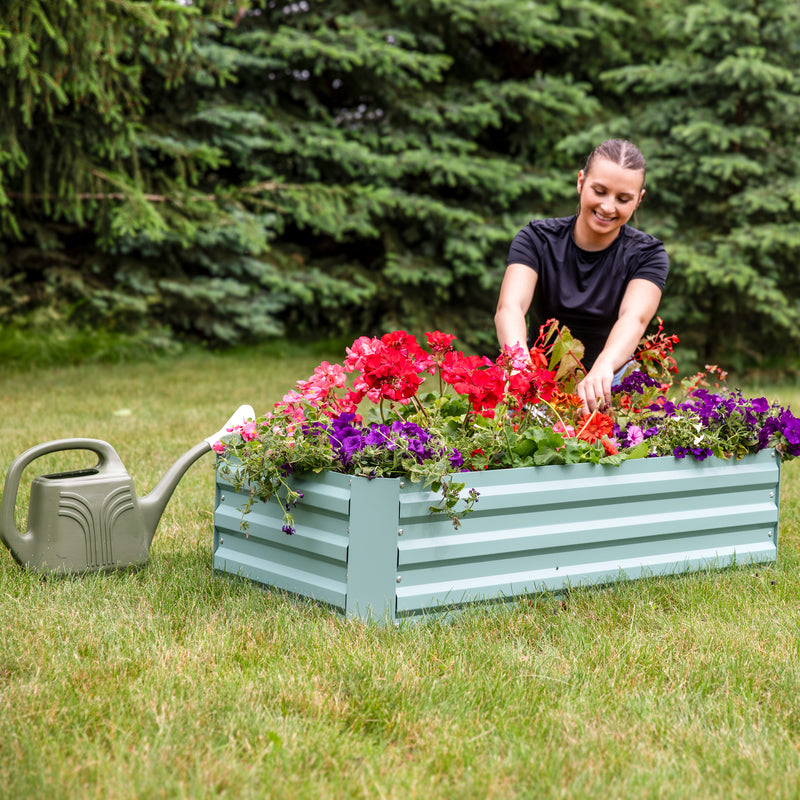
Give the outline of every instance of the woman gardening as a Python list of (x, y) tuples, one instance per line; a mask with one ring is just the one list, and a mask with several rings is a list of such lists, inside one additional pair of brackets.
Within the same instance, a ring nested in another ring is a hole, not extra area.
[[(788, 410), (763, 398), (748, 400), (738, 392), (706, 390), (709, 369), (681, 382), (678, 393), (668, 396), (677, 367), (671, 351), (677, 337), (652, 334), (637, 354), (642, 370), (621, 377), (658, 306), (670, 263), (660, 241), (627, 225), (645, 194), (645, 162), (639, 150), (626, 140), (608, 140), (595, 149), (578, 175), (579, 209), (573, 217), (531, 221), (512, 241), (496, 314), (497, 335), (504, 349), (495, 361), (457, 351), (451, 333), (426, 332), (427, 347), (403, 329), (354, 340), (342, 365), (323, 362), (260, 419), (234, 430), (228, 442), (215, 443), (226, 475), (237, 491), (246, 487), (245, 514), (255, 501), (279, 496), (283, 532), (295, 533), (293, 510), (302, 497), (293, 480), (312, 473), (335, 472), (369, 478), (407, 478), (440, 494), (439, 504), (428, 508), (445, 513), (456, 527), (478, 500), (478, 490), (467, 490), (460, 473), (492, 469), (580, 464), (619, 464), (626, 459), (656, 456), (732, 458), (773, 447), (785, 457), (800, 456), (800, 421)], [(560, 321), (543, 326), (533, 348), (528, 348), (525, 317), (533, 303), (543, 319)], [(576, 338), (583, 343), (586, 374), (576, 373), (571, 348)], [(610, 405), (612, 384), (618, 407), (615, 419), (598, 411)]]
[(569, 217), (532, 220), (513, 240), (494, 318), (500, 347), (520, 344), (527, 349), (527, 332), (525, 318), (532, 304), (541, 321), (554, 317), (585, 345), (584, 365), (588, 373), (575, 389), (587, 412), (610, 405), (614, 378), (627, 364), (657, 310), (670, 265), (662, 242), (627, 225), (645, 195), (646, 159), (634, 144), (615, 138), (601, 143), (589, 156), (577, 179), (579, 202), (577, 213)]

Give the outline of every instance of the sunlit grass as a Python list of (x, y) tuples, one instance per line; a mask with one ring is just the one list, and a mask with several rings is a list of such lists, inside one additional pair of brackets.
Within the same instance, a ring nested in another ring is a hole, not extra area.
[[(796, 797), (800, 771), (800, 566), (797, 508), (800, 474), (794, 461), (783, 466), (779, 563), (766, 567), (744, 567), (531, 598), (502, 608), (478, 607), (425, 623), (394, 628), (351, 623), (320, 607), (211, 573), (213, 462), (209, 456), (191, 467), (166, 508), (145, 568), (118, 574), (47, 580), (22, 570), (4, 548), (0, 556), (0, 785), (10, 798), (270, 797), (301, 798)], [(35, 370), (0, 378), (4, 416), (0, 461), (2, 475), (16, 455), (37, 442), (75, 436), (101, 438), (115, 446), (143, 495), (184, 451), (216, 430), (241, 402), (263, 411), (324, 355), (289, 356), (252, 352), (227, 357), (201, 354), (144, 364)], [(800, 409), (800, 390), (781, 389), (766, 393)], [(64, 454), (30, 470), (35, 474), (78, 459)]]

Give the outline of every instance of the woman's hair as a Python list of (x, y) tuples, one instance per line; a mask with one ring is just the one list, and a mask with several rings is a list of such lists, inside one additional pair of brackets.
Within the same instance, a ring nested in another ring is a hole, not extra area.
[(644, 156), (636, 146), (629, 141), (621, 139), (610, 139), (603, 142), (594, 149), (587, 158), (584, 168), (584, 174), (588, 173), (592, 163), (596, 157), (604, 158), (624, 168), (643, 171), (643, 178), (642, 186), (644, 189), (644, 180), (646, 173), (646, 164)]

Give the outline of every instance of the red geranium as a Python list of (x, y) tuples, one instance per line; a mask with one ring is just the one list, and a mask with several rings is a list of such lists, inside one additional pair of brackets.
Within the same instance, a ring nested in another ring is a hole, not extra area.
[(373, 400), (388, 399), (405, 405), (416, 393), (423, 380), (417, 371), (417, 366), (405, 351), (384, 348), (379, 351), (365, 357), (362, 366), (363, 380), (368, 389), (367, 396)]
[(487, 359), (479, 356), (465, 356), (460, 353), (447, 353), (441, 368), (441, 376), (443, 381), (453, 386), (456, 392), (469, 398), (472, 407), (475, 412), (491, 419), (494, 415), (494, 408), (502, 401), (505, 391), (505, 371)]
[(428, 346), (435, 352), (448, 352), (452, 351), (452, 342), (456, 339), (455, 335), (443, 333), (439, 331), (435, 331), (433, 332), (427, 332), (426, 337), (428, 342)]

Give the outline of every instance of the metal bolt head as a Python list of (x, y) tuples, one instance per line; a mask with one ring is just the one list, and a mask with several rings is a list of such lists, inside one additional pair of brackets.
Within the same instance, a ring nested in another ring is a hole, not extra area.
[(396, 581), (397, 583), (401, 583), (402, 579), (402, 577), (401, 576), (397, 576)]

